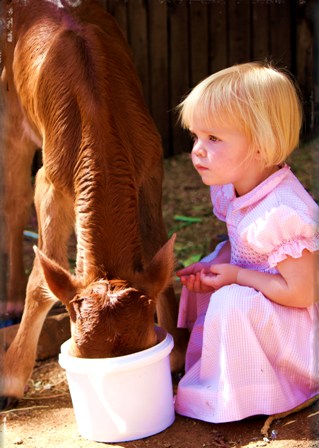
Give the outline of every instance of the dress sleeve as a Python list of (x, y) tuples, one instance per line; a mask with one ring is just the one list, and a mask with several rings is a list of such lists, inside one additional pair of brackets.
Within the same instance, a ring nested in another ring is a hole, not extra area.
[(270, 267), (274, 267), (279, 262), (290, 256), (294, 258), (299, 258), (302, 254), (303, 249), (308, 249), (311, 253), (319, 249), (319, 235), (318, 210), (314, 210), (314, 214), (308, 214), (297, 211), (286, 205), (281, 205), (267, 212), (264, 216), (259, 218), (243, 230), (241, 236), (250, 246), (256, 252), (268, 256), (268, 262)]
[(234, 188), (230, 183), (229, 185), (219, 186), (210, 186), (210, 193), (211, 199), (213, 206), (213, 212), (216, 217), (222, 221), (226, 221), (227, 212), (229, 205), (231, 201), (234, 197)]

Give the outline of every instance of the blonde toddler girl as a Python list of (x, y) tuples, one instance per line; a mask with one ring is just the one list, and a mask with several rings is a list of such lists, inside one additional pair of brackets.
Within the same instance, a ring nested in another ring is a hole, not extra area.
[(179, 383), (176, 399), (176, 410), (179, 414), (215, 423), (239, 420), (257, 414), (273, 414), (289, 410), (319, 393), (319, 373), (317, 348), (319, 316), (318, 293), (319, 208), (284, 161), (298, 145), (302, 118), (302, 111), (297, 92), (289, 76), (268, 65), (246, 63), (228, 68), (210, 76), (193, 89), (180, 106), (181, 124), (190, 131), (194, 141), (191, 157), (195, 168), (210, 190), (214, 214), (226, 223), (229, 240), (217, 246), (216, 250), (203, 260), (178, 272), (183, 285), (179, 314), (179, 326), (188, 328), (191, 333), (186, 356), (185, 374)]

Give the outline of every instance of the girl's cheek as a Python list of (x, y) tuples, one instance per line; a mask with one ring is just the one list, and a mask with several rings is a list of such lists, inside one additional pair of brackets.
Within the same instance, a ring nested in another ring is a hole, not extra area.
[(191, 160), (194, 167), (195, 165), (195, 157), (193, 153), (191, 155)]

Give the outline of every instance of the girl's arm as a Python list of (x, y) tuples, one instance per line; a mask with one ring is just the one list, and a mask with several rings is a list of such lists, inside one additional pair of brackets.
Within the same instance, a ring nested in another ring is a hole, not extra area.
[(234, 265), (227, 264), (211, 265), (209, 273), (202, 271), (201, 276), (202, 283), (215, 289), (218, 289), (223, 286), (234, 283), (244, 286), (251, 287), (259, 291), (269, 299), (279, 304), (294, 307), (306, 307), (311, 305), (318, 301), (318, 295), (319, 291), (318, 282), (318, 265), (319, 251), (312, 253), (305, 249), (300, 258), (296, 258), (288, 257), (277, 264), (278, 274), (271, 274), (242, 268)]

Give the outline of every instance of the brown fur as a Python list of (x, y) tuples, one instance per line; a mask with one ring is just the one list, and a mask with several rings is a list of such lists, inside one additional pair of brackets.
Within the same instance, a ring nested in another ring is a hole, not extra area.
[[(167, 239), (161, 211), (162, 151), (160, 139), (144, 103), (140, 86), (127, 45), (113, 18), (104, 11), (97, 1), (83, 0), (79, 7), (58, 8), (45, 0), (14, 0), (7, 5), (7, 25), (13, 18), (13, 26), (4, 33), (2, 41), (2, 80), (5, 97), (4, 135), (5, 155), (5, 201), (7, 250), (9, 255), (8, 304), (15, 309), (24, 297), (25, 280), (22, 259), (22, 236), (33, 194), (30, 182), (30, 167), (37, 145), (43, 147), (43, 166), (37, 174), (34, 197), (39, 227), (39, 248), (28, 283), (23, 316), (17, 336), (5, 355), (0, 391), (2, 395), (20, 396), (33, 368), (38, 338), (45, 317), (57, 297), (66, 304), (71, 317), (73, 341), (72, 349), (75, 356), (96, 357), (120, 355), (143, 349), (155, 343), (154, 312), (156, 303), (159, 323), (174, 335), (176, 347), (173, 368), (178, 369), (182, 366), (185, 346), (184, 334), (175, 330), (177, 306), (170, 282), (173, 266), (173, 239), (160, 249)], [(75, 226), (77, 237), (76, 276), (71, 276), (67, 269), (67, 242)], [(160, 301), (156, 297), (165, 290)]]

